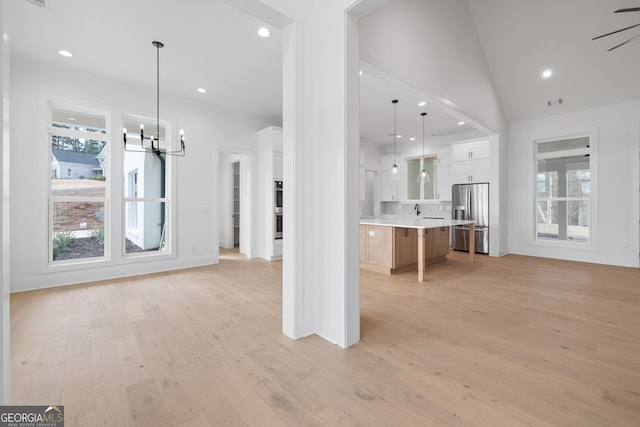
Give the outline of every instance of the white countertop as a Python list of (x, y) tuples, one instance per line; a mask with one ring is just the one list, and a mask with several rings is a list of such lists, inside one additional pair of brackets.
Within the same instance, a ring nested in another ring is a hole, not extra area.
[(440, 219), (427, 219), (420, 217), (403, 216), (402, 217), (375, 219), (360, 219), (360, 224), (365, 225), (373, 225), (408, 228), (425, 228), (423, 229), (434, 228), (456, 226), (474, 224), (474, 221), (464, 220)]

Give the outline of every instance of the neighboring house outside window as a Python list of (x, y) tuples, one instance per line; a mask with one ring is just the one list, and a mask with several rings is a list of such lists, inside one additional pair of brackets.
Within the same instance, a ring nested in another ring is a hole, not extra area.
[[(167, 252), (167, 239), (170, 225), (167, 193), (167, 159), (162, 155), (143, 150), (140, 146), (140, 137), (138, 133), (127, 134), (127, 149), (123, 154), (124, 192), (124, 204), (126, 223), (124, 232), (125, 246), (124, 255), (133, 255), (138, 253), (161, 252)], [(138, 129), (141, 121), (144, 125), (146, 131), (153, 132), (156, 143), (163, 147), (168, 145), (165, 135), (168, 134), (166, 125), (161, 123), (159, 136), (156, 131), (156, 125), (152, 119), (130, 116), (124, 116), (124, 127), (128, 129)]]
[(109, 235), (105, 229), (105, 208), (107, 204), (106, 177), (98, 174), (100, 164), (96, 157), (107, 148), (109, 137), (108, 126), (109, 116), (108, 112), (82, 107), (51, 103), (49, 110), (49, 146), (51, 162), (49, 201), (49, 234), (50, 238), (49, 263), (67, 263), (105, 258), (105, 237)]

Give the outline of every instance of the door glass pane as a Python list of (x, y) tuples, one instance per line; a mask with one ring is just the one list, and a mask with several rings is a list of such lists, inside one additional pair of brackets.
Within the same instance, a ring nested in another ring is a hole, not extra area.
[(105, 202), (96, 202), (84, 201), (82, 202), (53, 202), (52, 207), (52, 216), (53, 226), (52, 230), (53, 250), (52, 259), (56, 261), (72, 259), (99, 257), (104, 256), (104, 230)]

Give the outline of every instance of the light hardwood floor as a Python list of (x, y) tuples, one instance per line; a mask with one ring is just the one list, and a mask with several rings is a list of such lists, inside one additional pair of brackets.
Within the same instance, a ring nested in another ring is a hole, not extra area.
[(510, 256), (500, 258), (476, 257), (476, 264), (469, 264), (467, 254), (453, 253), (448, 260), (428, 267), (426, 283), (417, 283), (415, 271), (389, 276), (362, 270), (361, 299), (362, 341), (346, 351), (315, 336), (293, 342), (281, 334), (281, 263), (242, 259), (233, 252), (224, 252), (221, 265), (111, 281), (16, 294), (11, 296), (13, 402), (27, 404), (64, 404), (68, 426), (272, 426), (357, 425), (368, 426), (640, 426), (640, 270)]

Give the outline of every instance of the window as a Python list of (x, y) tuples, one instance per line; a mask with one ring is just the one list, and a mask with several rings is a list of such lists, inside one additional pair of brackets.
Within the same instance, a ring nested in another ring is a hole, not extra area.
[(50, 105), (49, 131), (51, 170), (49, 185), (49, 234), (50, 238), (49, 263), (57, 263), (101, 258), (105, 256), (105, 215), (107, 202), (106, 195), (107, 182), (104, 168), (97, 159), (101, 156), (106, 163), (109, 136), (107, 129), (108, 113), (77, 107)]
[[(437, 156), (426, 156), (411, 159), (407, 159), (407, 200), (432, 200), (436, 199), (436, 168)], [(421, 179), (420, 175), (423, 168), (426, 172), (427, 179)]]
[(591, 189), (592, 178), (591, 151), (590, 138), (586, 136), (568, 139), (540, 142), (536, 143), (536, 234), (537, 241), (567, 241), (579, 243), (589, 243), (591, 239), (592, 196)]
[[(167, 159), (162, 155), (143, 150), (140, 146), (140, 135), (136, 133), (127, 133), (127, 149), (132, 151), (123, 151), (124, 193), (124, 206), (126, 222), (124, 233), (124, 253), (131, 256), (144, 253), (159, 253), (168, 251), (167, 239), (170, 225), (167, 192)], [(124, 127), (128, 129), (139, 129), (140, 122), (145, 125), (145, 132), (153, 132), (153, 138), (166, 148), (170, 143), (165, 139), (168, 133), (167, 124), (161, 123), (159, 135), (155, 132), (156, 126), (153, 119), (130, 116), (124, 116)]]

